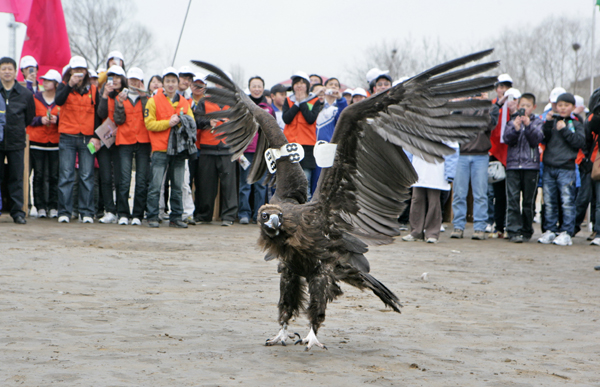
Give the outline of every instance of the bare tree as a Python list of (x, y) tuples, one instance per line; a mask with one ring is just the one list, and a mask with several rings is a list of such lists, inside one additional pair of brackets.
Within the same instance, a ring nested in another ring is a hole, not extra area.
[(120, 50), (125, 56), (125, 63), (127, 67), (137, 66), (142, 67), (146, 66), (150, 61), (151, 46), (153, 41), (151, 32), (145, 27), (132, 21), (132, 17), (135, 13), (136, 9), (132, 0), (111, 1), (107, 0), (66, 0), (64, 9), (72, 53), (84, 57), (90, 67), (97, 68), (106, 65), (107, 55), (114, 50)]
[(242, 66), (238, 63), (230, 66), (230, 72), (234, 82), (242, 89), (246, 89), (246, 85), (245, 72)]

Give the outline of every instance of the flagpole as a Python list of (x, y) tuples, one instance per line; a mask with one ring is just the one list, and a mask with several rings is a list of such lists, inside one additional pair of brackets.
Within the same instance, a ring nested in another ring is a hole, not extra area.
[(188, 6), (186, 12), (182, 27), (178, 41), (175, 52), (173, 58), (171, 67), (172, 66), (173, 66), (175, 61), (179, 46), (185, 26), (188, 15), (192, 0), (189, 0)]

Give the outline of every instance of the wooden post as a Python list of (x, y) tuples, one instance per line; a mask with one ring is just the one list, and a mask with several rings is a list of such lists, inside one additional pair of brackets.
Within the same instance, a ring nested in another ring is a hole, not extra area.
[(29, 212), (28, 210), (29, 190), (30, 185), (29, 164), (30, 159), (29, 154), (29, 137), (26, 133), (26, 145), (24, 151), (24, 160), (23, 183), (23, 206), (22, 210), (25, 212), (25, 216), (28, 216)]

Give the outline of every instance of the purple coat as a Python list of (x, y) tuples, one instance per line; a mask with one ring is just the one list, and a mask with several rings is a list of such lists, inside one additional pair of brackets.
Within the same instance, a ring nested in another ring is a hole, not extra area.
[(543, 130), (542, 132), (543, 121), (538, 117), (532, 114), (530, 117), (530, 125), (526, 126), (522, 123), (520, 131), (515, 130), (514, 118), (507, 123), (503, 137), (504, 142), (508, 145), (506, 168), (508, 170), (516, 170), (520, 169), (539, 170), (540, 166), (540, 160), (539, 145), (543, 139)]

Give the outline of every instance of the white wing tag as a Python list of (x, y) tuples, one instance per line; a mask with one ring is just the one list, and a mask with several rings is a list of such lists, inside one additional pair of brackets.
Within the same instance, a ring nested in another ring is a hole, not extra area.
[(314, 147), (314, 156), (316, 163), (319, 167), (324, 168), (332, 167), (334, 162), (335, 157), (337, 148), (337, 144), (332, 144), (322, 140), (318, 140)]
[(289, 160), (293, 163), (297, 163), (301, 161), (304, 157), (305, 153), (303, 148), (300, 144), (296, 143), (288, 143), (278, 149), (274, 148), (267, 149), (265, 152), (265, 159), (270, 173), (275, 173), (276, 169), (276, 161), (282, 157), (289, 156)]

